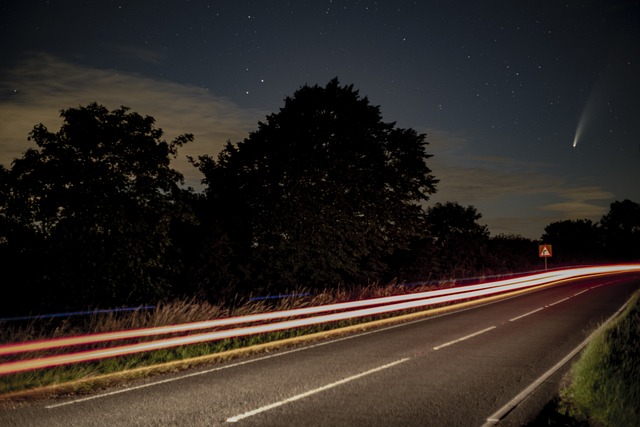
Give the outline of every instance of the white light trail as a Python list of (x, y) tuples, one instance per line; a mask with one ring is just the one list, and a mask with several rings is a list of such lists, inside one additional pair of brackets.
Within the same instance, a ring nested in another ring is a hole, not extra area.
[(402, 301), (417, 300), (442, 295), (449, 295), (463, 293), (474, 290), (498, 287), (512, 283), (519, 283), (523, 281), (558, 277), (562, 276), (562, 271), (555, 271), (536, 275), (461, 287), (445, 289), (347, 302), (280, 311), (263, 313), (182, 324), (156, 327), (68, 337), (19, 343), (0, 345), (0, 356), (4, 355), (72, 346), (127, 339), (190, 331), (251, 323), (337, 311), (362, 307), (388, 304)]
[[(457, 301), (508, 292), (561, 281), (594, 275), (633, 272), (640, 272), (640, 264), (581, 268), (562, 270), (484, 284), (459, 288), (359, 301), (280, 312), (280, 317), (291, 317), (292, 312), (304, 313), (330, 311), (326, 307), (356, 308), (352, 310), (276, 322), (183, 336), (113, 347), (10, 362), (0, 364), (0, 375), (26, 371), (137, 353), (225, 339), (272, 332), (283, 330), (372, 316), (413, 309), (423, 308), (431, 305)], [(265, 313), (236, 319), (235, 325), (243, 324), (238, 319), (263, 316), (267, 319), (275, 319), (277, 313)], [(10, 350), (10, 346), (5, 346), (5, 350)], [(232, 319), (220, 319), (225, 322)], [(357, 308), (363, 306), (370, 306), (367, 308)], [(83, 337), (72, 337), (77, 340)], [(84, 339), (93, 338), (89, 336)]]

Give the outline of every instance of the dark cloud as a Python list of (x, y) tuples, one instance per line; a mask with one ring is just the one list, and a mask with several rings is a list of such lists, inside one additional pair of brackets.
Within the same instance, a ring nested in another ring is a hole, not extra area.
[(200, 87), (157, 80), (136, 75), (78, 65), (64, 61), (49, 55), (34, 55), (3, 74), (0, 80), (1, 91), (10, 95), (0, 99), (0, 114), (4, 122), (0, 132), (0, 163), (6, 166), (28, 148), (27, 135), (35, 124), (44, 123), (51, 131), (57, 131), (62, 123), (59, 117), (60, 110), (96, 102), (112, 109), (124, 105), (141, 114), (156, 118), (156, 126), (162, 128), (167, 139), (171, 139), (183, 133), (193, 133), (196, 140), (181, 151), (182, 159), (176, 164), (185, 174), (190, 185), (198, 185), (200, 178), (198, 172), (184, 161), (185, 155), (217, 154), (228, 140), (237, 141), (243, 139), (266, 113), (260, 111), (240, 108), (229, 100), (219, 97)]

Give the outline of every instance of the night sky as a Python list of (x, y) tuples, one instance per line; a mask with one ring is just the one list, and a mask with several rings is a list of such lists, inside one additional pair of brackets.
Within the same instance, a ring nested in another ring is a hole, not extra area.
[[(227, 140), (239, 141), (257, 127), (257, 122), (283, 106), (283, 99), (305, 84), (325, 85), (333, 77), (356, 88), (383, 112), (383, 120), (427, 134), (432, 171), (439, 180), (438, 192), (429, 203), (452, 201), (477, 207), (492, 234), (515, 233), (538, 239), (550, 222), (568, 219), (600, 219), (613, 201), (629, 199), (640, 203), (640, 1), (337, 1), (124, 1), (4, 0), (0, 8), (0, 163), (7, 167), (31, 145), (26, 136), (36, 123), (44, 123), (52, 132), (60, 128), (59, 110), (95, 102), (112, 109), (125, 105), (142, 114), (154, 116), (168, 139), (189, 131), (196, 141), (182, 150), (181, 155), (216, 154)], [(199, 172), (182, 161), (176, 164), (195, 188), (199, 187)]]

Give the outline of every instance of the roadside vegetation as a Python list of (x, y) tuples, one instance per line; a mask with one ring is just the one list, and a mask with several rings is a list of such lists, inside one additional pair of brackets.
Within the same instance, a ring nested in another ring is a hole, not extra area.
[[(0, 318), (97, 309), (142, 306), (192, 298), (214, 305), (232, 302), (242, 305), (248, 295), (289, 294), (302, 287), (316, 293), (329, 289), (375, 283), (410, 283), (539, 269), (538, 241), (517, 235), (491, 235), (478, 209), (455, 202), (429, 203), (439, 181), (431, 172), (428, 136), (383, 120), (381, 110), (350, 85), (341, 85), (335, 78), (323, 86), (303, 86), (285, 100), (279, 112), (268, 115), (242, 142), (228, 142), (221, 152), (189, 159), (203, 177), (201, 189), (186, 188), (183, 175), (172, 167), (183, 146), (196, 143), (190, 133), (166, 142), (154, 119), (121, 107), (112, 111), (97, 103), (61, 110), (62, 127), (56, 132), (39, 123), (29, 134), (30, 147), (7, 168), (0, 164), (0, 258), (3, 262), (2, 292), (13, 297), (0, 298)], [(640, 259), (640, 204), (626, 200), (612, 203), (611, 209), (597, 224), (589, 220), (569, 220), (549, 224), (540, 240), (554, 246), (553, 266)]]
[(624, 313), (590, 342), (578, 362), (574, 364), (570, 373), (570, 384), (562, 393), (562, 404), (573, 417), (579, 420), (593, 421), (593, 425), (613, 426), (623, 426), (640, 425), (640, 293), (636, 293)]
[(597, 334), (587, 346), (564, 379), (560, 395), (548, 404), (536, 420), (528, 424), (533, 427), (538, 425), (574, 427), (615, 427), (640, 425), (640, 291), (631, 298), (625, 311), (609, 325)]
[[(286, 310), (349, 301), (446, 288), (454, 283), (445, 283), (416, 285), (411, 287), (400, 287), (395, 284), (337, 289), (312, 295), (307, 292), (297, 292), (299, 296), (251, 301), (234, 308), (217, 306), (193, 300), (163, 303), (154, 308), (123, 312), (102, 312), (85, 316), (69, 317), (38, 318), (17, 322), (0, 322), (0, 344), (16, 343), (91, 334), (181, 324), (274, 311)], [(252, 336), (229, 339), (208, 343), (189, 345), (115, 358), (6, 375), (0, 380), (0, 395), (9, 395), (53, 385), (61, 385), (41, 392), (48, 394), (89, 391), (118, 381), (190, 367), (211, 360), (204, 357), (246, 347), (329, 330), (373, 320), (371, 317)], [(42, 357), (72, 351), (83, 351), (109, 347), (110, 343), (97, 343), (92, 345), (69, 349), (41, 351), (36, 355)], [(29, 354), (0, 357), (0, 363), (18, 360), (22, 357), (33, 358), (34, 354)], [(131, 369), (135, 370), (121, 377), (109, 377), (109, 375)], [(138, 342), (157, 339), (157, 335), (135, 340)], [(191, 360), (183, 364), (166, 365), (183, 360)]]
[[(62, 127), (56, 132), (39, 123), (27, 136), (31, 146), (8, 166), (0, 165), (0, 258), (3, 264), (0, 305), (0, 343), (182, 323), (303, 305), (313, 305), (416, 290), (454, 278), (485, 277), (540, 269), (537, 240), (517, 235), (491, 235), (478, 209), (455, 202), (429, 203), (439, 181), (431, 172), (428, 136), (383, 120), (381, 110), (351, 85), (341, 85), (336, 77), (324, 86), (305, 85), (284, 100), (284, 107), (266, 117), (242, 142), (227, 142), (222, 151), (188, 159), (203, 177), (201, 190), (186, 187), (183, 174), (171, 167), (183, 145), (195, 143), (193, 135), (184, 133), (168, 143), (153, 119), (122, 107), (111, 110), (97, 103), (61, 110)], [(553, 246), (553, 266), (640, 260), (640, 204), (627, 200), (615, 202), (597, 224), (586, 218), (550, 223), (540, 240)], [(235, 340), (208, 345), (194, 346), (21, 376), (23, 385), (35, 386), (55, 382), (54, 377), (69, 379), (219, 351), (245, 344)], [(80, 317), (58, 317), (27, 322), (18, 319), (52, 313), (104, 310), (154, 305), (153, 310)], [(251, 296), (300, 294), (303, 288), (306, 298), (254, 301)], [(4, 391), (20, 388), (0, 377)], [(276, 334), (246, 340), (272, 340)]]

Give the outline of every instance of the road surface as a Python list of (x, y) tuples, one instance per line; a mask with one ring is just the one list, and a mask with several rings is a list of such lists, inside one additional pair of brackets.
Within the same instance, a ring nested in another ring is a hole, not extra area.
[[(38, 401), (0, 410), (0, 426), (205, 426), (223, 425), (258, 426), (482, 426), (501, 408), (570, 353), (602, 322), (616, 312), (640, 285), (640, 276), (636, 274), (585, 279), (496, 302), (396, 326), (189, 371), (145, 380), (91, 395)], [(566, 364), (498, 422), (499, 426), (520, 425), (533, 417), (557, 390), (559, 380), (570, 364)]]

